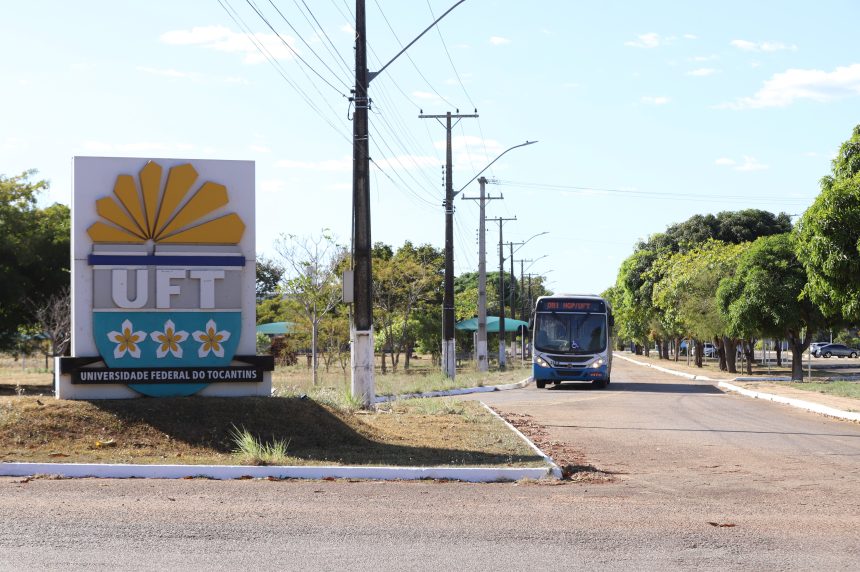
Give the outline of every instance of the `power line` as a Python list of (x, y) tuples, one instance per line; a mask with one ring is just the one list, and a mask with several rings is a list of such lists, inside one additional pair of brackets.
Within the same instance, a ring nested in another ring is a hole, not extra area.
[[(431, 90), (450, 107), (455, 108), (457, 107), (440, 94), (424, 75), (409, 54), (404, 54), (408, 59), (419, 75)], [(378, 2), (377, 0), (374, 0), (382, 16), (388, 27), (402, 48), (403, 45)], [(434, 27), (438, 29), (438, 25)]]
[(350, 85), (339, 77), (337, 72), (333, 71), (327, 63), (312, 47), (286, 17), (280, 9), (274, 4), (273, 0), (268, 0), (270, 5), (274, 8), (284, 21), (308, 49), (322, 64), (333, 76), (343, 84), (345, 88), (349, 91)]
[(340, 94), (343, 98), (348, 99), (347, 95), (341, 92), (339, 88), (335, 86), (324, 77), (297, 52), (280, 34), (269, 21), (256, 6), (252, 0), (246, 0), (246, 2), (271, 30), (285, 46), (294, 54), (297, 59), (301, 62), (326, 84)]
[[(342, 68), (348, 75), (352, 73), (352, 69), (337, 49), (333, 42), (317, 19), (312, 10), (308, 6), (305, 0), (301, 0), (302, 4), (315, 23), (317, 28), (321, 33), (331, 47), (330, 51), (324, 42), (324, 45), (331, 56), (342, 63)], [(298, 4), (297, 0), (293, 0), (295, 4), (298, 9)], [(310, 25), (310, 22), (305, 15), (306, 20)], [(312, 24), (311, 28), (315, 28)], [(304, 11), (301, 11), (304, 16)]]
[(342, 138), (349, 143), (351, 143), (351, 138), (344, 134), (339, 127), (328, 118), (316, 104), (313, 100), (299, 85), (288, 76), (279, 62), (263, 44), (234, 8), (230, 5), (229, 0), (217, 0), (227, 14), (240, 30), (242, 30), (257, 49), (272, 66), (275, 70), (289, 86), (293, 88), (309, 107)]
[[(449, 62), (462, 89), (471, 106), (477, 111), (476, 107), (464, 85), (451, 56), (441, 30), (440, 26), (435, 26), (437, 32), (443, 46)], [(427, 4), (431, 14), (432, 18), (436, 18), (435, 14), (429, 1), (427, 0)]]

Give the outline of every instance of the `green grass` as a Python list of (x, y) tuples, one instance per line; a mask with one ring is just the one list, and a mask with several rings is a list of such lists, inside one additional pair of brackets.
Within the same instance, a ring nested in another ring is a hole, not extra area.
[(273, 438), (271, 442), (264, 442), (255, 437), (245, 428), (239, 429), (234, 425), (231, 430), (230, 435), (236, 446), (232, 453), (242, 464), (261, 465), (285, 465), (289, 459), (287, 452), (289, 444), (289, 440)]
[(835, 381), (831, 382), (815, 382), (811, 383), (805, 382), (795, 382), (790, 384), (791, 387), (808, 391), (837, 396), (860, 399), (860, 382), (844, 381)]

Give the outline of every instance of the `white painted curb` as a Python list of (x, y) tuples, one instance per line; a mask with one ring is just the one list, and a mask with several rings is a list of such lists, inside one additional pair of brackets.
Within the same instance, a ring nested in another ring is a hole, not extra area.
[(529, 384), (533, 378), (529, 377), (521, 381), (509, 384), (505, 384), (493, 386), (486, 386), (434, 391), (422, 393), (404, 394), (385, 396), (377, 396), (374, 403), (383, 403), (393, 401), (408, 399), (452, 396), (476, 393), (482, 393), (515, 389), (524, 387)]
[(718, 387), (750, 397), (766, 400), (791, 406), (832, 417), (854, 421), (860, 421), (860, 413), (843, 411), (838, 409), (797, 399), (784, 397), (772, 394), (754, 391), (736, 386), (727, 382), (719, 382)]
[(484, 403), (480, 402), (482, 406), (503, 423), (513, 432), (518, 435), (521, 439), (527, 443), (529, 447), (544, 459), (544, 461), (548, 463), (549, 467), (548, 474), (557, 479), (562, 479), (562, 471), (552, 458), (547, 455), (539, 448), (525, 435), (490, 407)]
[(34, 463), (2, 462), (0, 466), (0, 476), (58, 475), (69, 478), (97, 477), (102, 478), (132, 478), (177, 479), (200, 477), (219, 480), (244, 478), (317, 479), (333, 478), (344, 479), (393, 480), (443, 479), (471, 482), (487, 482), (514, 481), (526, 478), (537, 479), (545, 477), (549, 472), (547, 468), (496, 468), (404, 467), (308, 466), (247, 466), (94, 464)]

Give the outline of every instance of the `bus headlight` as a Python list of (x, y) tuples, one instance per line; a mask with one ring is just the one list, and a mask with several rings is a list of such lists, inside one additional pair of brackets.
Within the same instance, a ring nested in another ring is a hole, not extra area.
[(598, 368), (602, 366), (605, 362), (603, 358), (600, 358), (591, 363), (591, 367), (594, 368)]
[(535, 363), (540, 366), (543, 367), (548, 368), (552, 366), (545, 360), (545, 359), (540, 356), (536, 356), (535, 359)]

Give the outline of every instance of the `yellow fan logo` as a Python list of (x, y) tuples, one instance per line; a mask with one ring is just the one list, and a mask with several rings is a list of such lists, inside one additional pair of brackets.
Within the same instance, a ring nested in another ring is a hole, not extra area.
[(157, 162), (149, 161), (139, 172), (139, 189), (132, 175), (118, 175), (113, 195), (96, 201), (96, 211), (102, 219), (89, 227), (87, 233), (94, 243), (114, 243), (143, 244), (149, 241), (165, 244), (238, 244), (245, 230), (245, 224), (236, 213), (211, 218), (216, 211), (229, 203), (226, 186), (206, 181), (191, 195), (191, 191), (199, 175), (190, 163), (170, 167), (165, 186), (161, 188), (163, 169)]

